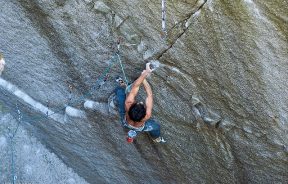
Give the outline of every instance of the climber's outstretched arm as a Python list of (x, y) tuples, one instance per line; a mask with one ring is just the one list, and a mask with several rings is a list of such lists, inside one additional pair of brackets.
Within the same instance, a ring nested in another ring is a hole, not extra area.
[(150, 68), (149, 63), (146, 64), (146, 69), (144, 70), (143, 71), (136, 81), (135, 80), (133, 84), (130, 92), (126, 99), (125, 104), (126, 113), (130, 108), (131, 106), (135, 101), (135, 98), (138, 93), (140, 87), (143, 82), (146, 78), (152, 71)]
[(153, 102), (153, 97), (152, 90), (149, 84), (146, 79), (144, 79), (143, 84), (147, 95), (145, 103), (146, 103), (146, 116), (144, 117), (144, 121), (149, 119), (150, 118), (152, 114)]

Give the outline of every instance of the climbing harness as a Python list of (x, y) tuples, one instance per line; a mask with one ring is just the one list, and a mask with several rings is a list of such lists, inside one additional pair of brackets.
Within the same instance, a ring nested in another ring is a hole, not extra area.
[(162, 30), (161, 37), (164, 39), (166, 39), (167, 34), (166, 25), (166, 0), (162, 0)]

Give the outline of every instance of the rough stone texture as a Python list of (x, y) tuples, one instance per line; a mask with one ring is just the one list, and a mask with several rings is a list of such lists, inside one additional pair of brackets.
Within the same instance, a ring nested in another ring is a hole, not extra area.
[[(253, 0), (222, 1), (216, 0), (193, 0), (167, 1), (167, 40), (161, 40), (161, 1), (108, 0), (104, 1), (54, 0), (0, 0), (0, 41), (1, 45), (0, 52), (4, 53), (6, 64), (2, 78), (17, 86), (23, 92), (55, 113), (63, 114), (64, 120), (60, 121), (45, 117), (45, 113), (30, 105), (21, 96), (13, 94), (6, 88), (1, 85), (0, 96), (3, 106), (16, 117), (15, 108), (17, 102), (25, 120), (24, 127), (82, 177), (90, 183), (287, 183), (288, 179), (288, 111), (287, 81), (288, 57), (288, 4), (286, 0), (265, 1)], [(114, 61), (110, 60), (117, 48), (116, 41), (121, 41), (120, 54), (129, 81), (133, 81), (141, 72), (146, 62), (152, 59), (160, 62), (159, 66), (149, 80), (155, 93), (154, 117), (161, 123), (163, 135), (169, 143), (162, 145), (156, 145), (144, 134), (138, 137), (136, 143), (130, 145), (125, 143), (125, 133), (121, 127), (117, 116), (107, 113), (102, 104), (106, 103), (115, 86), (114, 77), (122, 74), (119, 64), (115, 63), (105, 81), (96, 79)], [(86, 118), (65, 114), (65, 109), (68, 104), (79, 112), (85, 111)], [(86, 101), (93, 101), (93, 108), (83, 108)], [(91, 87), (97, 83), (96, 88)]]
[[(86, 184), (85, 180), (73, 172), (71, 168), (67, 168), (64, 163), (40, 143), (30, 134), (28, 134), (21, 124), (25, 122), (20, 123), (9, 114), (1, 112), (0, 127), (0, 150), (1, 148), (0, 157), (0, 183), (21, 183), (49, 183), (53, 184), (57, 183), (74, 184)], [(3, 111), (6, 109), (0, 109)], [(17, 131), (17, 134), (13, 134)], [(11, 161), (13, 156), (13, 162)]]

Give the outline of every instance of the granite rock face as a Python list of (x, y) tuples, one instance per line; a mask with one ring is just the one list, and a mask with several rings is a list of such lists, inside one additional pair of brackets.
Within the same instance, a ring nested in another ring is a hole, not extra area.
[[(0, 146), (1, 150), (0, 155), (1, 161), (0, 170), (1, 174), (0, 179), (1, 183), (58, 183), (77, 184), (81, 183), (86, 184), (85, 180), (73, 172), (71, 168), (67, 168), (67, 166), (54, 154), (50, 152), (40, 143), (23, 128), (22, 124), (10, 115), (5, 113), (1, 113), (0, 126), (0, 131), (1, 135), (0, 140)], [(12, 158), (14, 164), (11, 164)]]
[[(256, 0), (221, 1), (217, 0), (183, 0), (166, 2), (167, 20), (167, 39), (161, 39), (161, 1), (102, 0), (48, 0), (0, 0), (0, 41), (1, 45), (0, 49), (6, 61), (5, 69), (1, 76), (0, 84), (1, 112), (12, 115), (17, 119), (16, 103), (22, 115), (21, 125), (66, 164), (89, 183), (288, 183), (288, 98), (287, 94), (288, 88), (288, 2), (281, 0), (267, 2)], [(162, 145), (157, 145), (145, 134), (138, 136), (136, 142), (132, 144), (125, 143), (125, 132), (119, 122), (119, 118), (111, 106), (106, 107), (116, 85), (114, 78), (122, 74), (120, 59), (124, 68), (128, 81), (132, 82), (143, 70), (147, 61), (154, 60), (159, 65), (149, 79), (153, 90), (155, 102), (153, 116), (161, 124), (163, 136), (169, 141)]]

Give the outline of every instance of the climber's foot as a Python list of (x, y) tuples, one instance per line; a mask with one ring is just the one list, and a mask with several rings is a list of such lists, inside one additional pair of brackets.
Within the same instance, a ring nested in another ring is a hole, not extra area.
[(165, 141), (163, 137), (159, 137), (155, 139), (154, 138), (153, 142), (158, 143), (166, 143), (166, 139)]
[(117, 83), (121, 86), (126, 87), (127, 86), (123, 79), (121, 77), (117, 77), (116, 80)]

